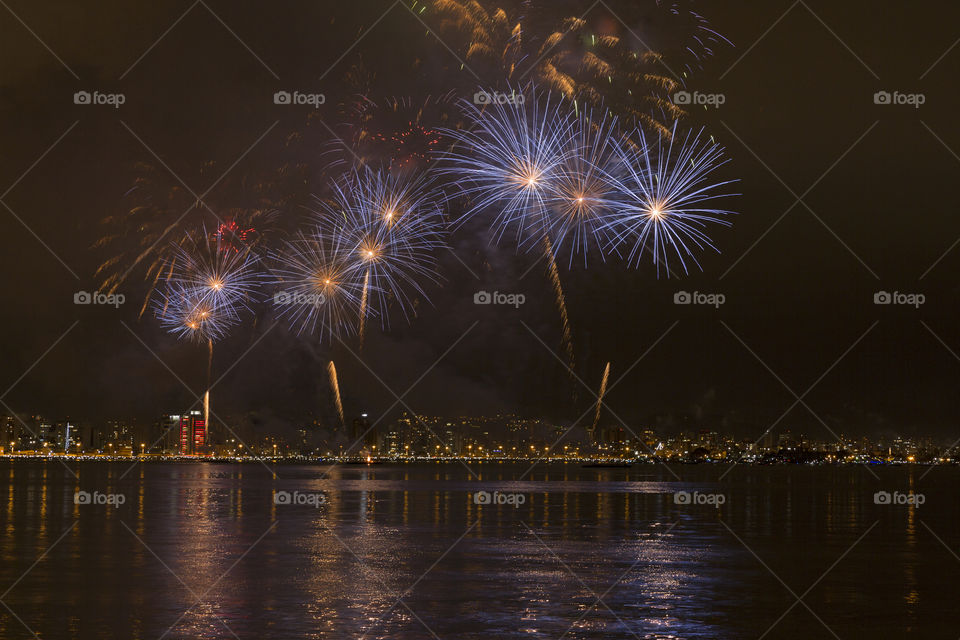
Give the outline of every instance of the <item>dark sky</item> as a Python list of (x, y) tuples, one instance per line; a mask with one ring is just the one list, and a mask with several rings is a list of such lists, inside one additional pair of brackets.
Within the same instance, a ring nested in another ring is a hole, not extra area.
[[(703, 273), (679, 280), (658, 279), (651, 264), (634, 271), (615, 261), (561, 272), (573, 327), (578, 375), (594, 389), (608, 360), (617, 384), (607, 399), (615, 414), (632, 425), (679, 425), (686, 413), (746, 435), (758, 435), (802, 397), (780, 424), (829, 439), (824, 422), (837, 432), (950, 435), (956, 431), (960, 336), (956, 318), (960, 248), (943, 255), (960, 237), (954, 185), (960, 169), (956, 80), (960, 65), (956, 3), (778, 2), (699, 3), (700, 10), (731, 42), (686, 82), (688, 90), (725, 95), (721, 108), (692, 111), (687, 123), (704, 127), (729, 149), (723, 176), (738, 179), (734, 226), (713, 236), (723, 254), (703, 256)], [(317, 89), (328, 97), (318, 116), (335, 129), (343, 119), (337, 105), (350, 99), (345, 75), (359, 61), (369, 73), (372, 99), (453, 91), (466, 94), (475, 83), (402, 5), (395, 6), (355, 48), (353, 44), (390, 6), (389, 2), (196, 3), (150, 4), (10, 1), (0, 12), (0, 122), (4, 142), (0, 160), (0, 223), (3, 312), (0, 350), (3, 401), (14, 410), (78, 419), (149, 418), (195, 401), (170, 370), (198, 392), (205, 378), (205, 351), (164, 334), (149, 315), (137, 319), (143, 288), (134, 281), (120, 310), (73, 305), (73, 292), (96, 289), (95, 267), (106, 256), (93, 248), (105, 217), (123, 212), (137, 162), (156, 163), (152, 150), (197, 193), (210, 185), (198, 168), (211, 161), (225, 168), (241, 157), (236, 176), (284, 162), (290, 134), (304, 132), (308, 109), (273, 105), (273, 91)], [(361, 354), (292, 336), (267, 310), (216, 347), (215, 376), (230, 370), (214, 391), (216, 410), (225, 417), (257, 409), (293, 419), (322, 410), (327, 359), (336, 360), (348, 413), (383, 411), (429, 369), (403, 402), (422, 413), (487, 413), (508, 410), (570, 422), (587, 409), (591, 395), (572, 381), (549, 349), (559, 350), (560, 326), (546, 274), (539, 266), (520, 279), (535, 258), (488, 247), (481, 233), (468, 227), (450, 239), (459, 259), (441, 258), (445, 280), (410, 327), (397, 320), (389, 332), (371, 331)], [(529, 302), (517, 311), (472, 305), (479, 289), (525, 293)], [(724, 293), (724, 307), (676, 307), (672, 296), (679, 290)], [(127, 102), (119, 108), (72, 104), (74, 91), (123, 92)], [(875, 291), (925, 293), (923, 307), (876, 306)], [(922, 107), (873, 104), (877, 91), (924, 94)], [(323, 165), (323, 129), (314, 122), (305, 143)]]

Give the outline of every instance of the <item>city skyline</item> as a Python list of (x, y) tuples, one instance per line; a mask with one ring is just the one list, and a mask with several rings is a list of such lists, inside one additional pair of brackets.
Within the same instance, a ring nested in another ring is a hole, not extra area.
[(941, 440), (929, 435), (875, 437), (839, 435), (835, 438), (822, 438), (784, 428), (767, 430), (758, 437), (741, 437), (713, 428), (657, 430), (645, 425), (598, 424), (597, 429), (577, 429), (510, 414), (490, 416), (431, 416), (402, 413), (392, 422), (362, 414), (333, 429), (314, 422), (276, 433), (206, 423), (197, 409), (180, 414), (165, 414), (151, 425), (119, 420), (97, 427), (88, 424), (46, 420), (39, 416), (20, 417), (0, 416), (0, 455), (91, 454), (110, 456), (162, 456), (166, 458), (235, 458), (244, 456), (325, 460), (333, 458), (408, 459), (597, 459), (618, 458), (638, 461), (695, 462), (879, 462), (953, 463), (958, 457), (960, 441)]

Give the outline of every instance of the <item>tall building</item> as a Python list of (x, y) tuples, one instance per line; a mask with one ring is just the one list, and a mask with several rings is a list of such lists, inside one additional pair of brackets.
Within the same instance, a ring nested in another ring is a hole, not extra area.
[(361, 449), (365, 449), (369, 450), (377, 448), (379, 443), (378, 430), (375, 426), (372, 429), (368, 416), (369, 415), (365, 413), (352, 421), (351, 445), (352, 449), (351, 453), (356, 453)]
[(778, 441), (778, 447), (781, 449), (788, 449), (793, 448), (794, 444), (793, 437), (791, 431), (788, 429), (780, 433)]
[(208, 431), (206, 422), (199, 410), (193, 410), (183, 414), (163, 416), (162, 424), (167, 425), (167, 438), (174, 431), (171, 427), (176, 424), (176, 452), (182, 455), (201, 455), (206, 453), (208, 444)]
[(180, 414), (164, 414), (160, 419), (156, 426), (156, 435), (153, 439), (158, 441), (158, 446), (161, 452), (165, 454), (174, 454), (179, 452), (179, 434)]
[(768, 430), (761, 436), (760, 443), (760, 450), (767, 452), (774, 450), (775, 440), (774, 435), (772, 431)]

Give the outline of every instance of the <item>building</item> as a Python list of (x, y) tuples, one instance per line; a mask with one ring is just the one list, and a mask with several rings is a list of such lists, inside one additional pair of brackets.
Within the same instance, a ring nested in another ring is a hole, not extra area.
[(209, 451), (210, 442), (208, 426), (199, 409), (180, 414), (164, 414), (160, 419), (157, 428), (160, 433), (148, 444), (153, 448), (158, 447), (164, 454), (173, 455), (203, 455)]
[(366, 413), (365, 413), (352, 421), (351, 441), (350, 445), (353, 449), (348, 453), (358, 453), (360, 449), (373, 450), (377, 450), (379, 442), (378, 431), (375, 425), (372, 426)]
[(207, 425), (200, 411), (193, 410), (180, 416), (178, 445), (180, 455), (200, 455), (206, 452), (208, 441)]

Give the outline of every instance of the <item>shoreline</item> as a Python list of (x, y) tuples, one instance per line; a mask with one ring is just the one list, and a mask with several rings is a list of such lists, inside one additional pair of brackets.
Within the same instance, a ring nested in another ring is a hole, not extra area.
[(173, 463), (177, 464), (192, 463), (223, 464), (250, 463), (303, 465), (324, 464), (370, 467), (388, 464), (457, 463), (485, 464), (524, 463), (576, 464), (585, 468), (608, 469), (628, 469), (634, 466), (679, 465), (688, 466), (711, 465), (747, 465), (753, 467), (776, 466), (803, 466), (826, 467), (861, 466), (889, 466), (893, 467), (910, 466), (924, 467), (960, 465), (958, 461), (899, 461), (877, 460), (825, 461), (717, 460), (621, 459), (595, 458), (479, 458), (457, 457), (391, 458), (375, 458), (371, 459), (310, 456), (252, 456), (236, 457), (147, 455), (133, 456), (87, 455), (32, 455), (2, 454), (0, 461), (36, 462), (41, 461), (82, 462), (100, 462)]

